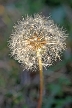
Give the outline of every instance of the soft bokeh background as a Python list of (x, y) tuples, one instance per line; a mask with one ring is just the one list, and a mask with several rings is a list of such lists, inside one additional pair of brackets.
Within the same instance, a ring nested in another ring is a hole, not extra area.
[(57, 62), (52, 65), (54, 66), (49, 67), (48, 70), (44, 70), (44, 84), (43, 99), (43, 103), (42, 108), (72, 108), (72, 0), (0, 0), (0, 108), (36, 108), (38, 102), (39, 92), (39, 72), (31, 72), (23, 71), (22, 68), (19, 63), (9, 56), (10, 51), (7, 45), (8, 44), (7, 42), (12, 31), (13, 25), (20, 19), (27, 14), (31, 15), (32, 14), (37, 13), (41, 13), (46, 16), (51, 16), (51, 17), (58, 25), (62, 27), (62, 25), (69, 35), (66, 42), (67, 44), (67, 48), (65, 52), (64, 50), (62, 57), (61, 56), (62, 61), (57, 61)]

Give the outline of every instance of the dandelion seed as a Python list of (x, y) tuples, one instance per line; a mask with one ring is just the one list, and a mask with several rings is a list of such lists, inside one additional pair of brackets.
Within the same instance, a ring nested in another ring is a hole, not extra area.
[[(24, 68), (24, 69), (28, 69), (35, 70), (38, 68), (38, 60), (37, 56), (36, 52), (37, 54), (37, 49), (40, 49), (41, 50), (40, 53), (42, 60), (42, 64), (45, 68), (46, 67), (52, 64), (52, 62), (58, 58), (60, 59), (60, 55), (63, 49), (64, 50), (66, 48), (66, 44), (65, 41), (67, 36), (64, 31), (63, 31), (59, 28), (58, 28), (56, 24), (54, 24), (53, 20), (51, 20), (48, 18), (46, 18), (40, 15), (36, 14), (36, 15), (33, 16), (35, 17), (28, 16), (27, 14), (27, 18), (24, 18), (20, 21), (17, 22), (19, 23), (14, 26), (14, 29), (11, 35), (9, 43), (9, 46), (11, 50), (11, 55), (14, 56), (15, 60), (18, 60), (18, 62), (23, 64)], [(28, 57), (28, 62), (26, 62), (27, 60)]]

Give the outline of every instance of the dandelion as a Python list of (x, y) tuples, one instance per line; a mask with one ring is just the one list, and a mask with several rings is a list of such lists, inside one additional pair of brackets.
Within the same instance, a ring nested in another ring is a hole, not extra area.
[(9, 43), (9, 47), (11, 51), (11, 54), (14, 58), (16, 60), (23, 65), (23, 69), (31, 70), (36, 71), (38, 67), (40, 71), (40, 99), (38, 107), (39, 108), (41, 107), (42, 99), (43, 80), (43, 76), (42, 71), (44, 66), (46, 68), (48, 66), (52, 65), (53, 61), (55, 60), (55, 61), (59, 58), (60, 60), (60, 56), (63, 50), (65, 50), (66, 46), (66, 45), (65, 41), (67, 36), (65, 32), (61, 29), (63, 28), (56, 27), (58, 26), (53, 22), (55, 21), (48, 19), (50, 18), (45, 18), (45, 17), (38, 14), (35, 14), (34, 17), (30, 16), (26, 16), (28, 17), (24, 18), (20, 21), (18, 21), (18, 22), (14, 27), (14, 29), (10, 37)]

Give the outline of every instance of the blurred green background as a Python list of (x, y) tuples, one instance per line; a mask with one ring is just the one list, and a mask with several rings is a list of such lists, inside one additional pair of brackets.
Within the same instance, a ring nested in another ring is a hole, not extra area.
[(43, 99), (42, 108), (72, 108), (72, 0), (0, 0), (0, 108), (36, 108), (38, 103), (39, 91), (39, 72), (28, 72), (27, 70), (23, 71), (21, 65), (16, 61), (12, 58), (9, 56), (10, 50), (9, 50), (7, 41), (9, 40), (9, 37), (12, 31), (13, 25), (20, 19), (27, 14), (31, 15), (35, 13), (40, 13), (46, 17), (51, 16), (51, 20), (52, 18), (57, 24), (65, 29), (66, 33), (70, 34), (69, 35), (66, 42), (67, 44), (67, 48), (65, 52), (64, 50), (62, 57), (61, 56), (62, 61), (58, 61), (46, 70), (44, 70), (44, 84)]

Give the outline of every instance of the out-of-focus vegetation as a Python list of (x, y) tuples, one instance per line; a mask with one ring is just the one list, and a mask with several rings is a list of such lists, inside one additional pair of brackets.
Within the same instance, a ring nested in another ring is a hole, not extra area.
[(54, 66), (49, 67), (48, 70), (44, 70), (44, 82), (43, 103), (42, 108), (72, 108), (72, 55), (71, 57), (72, 53), (72, 0), (0, 0), (0, 108), (36, 108), (38, 102), (39, 92), (39, 72), (32, 72), (22, 71), (22, 69), (20, 65), (17, 61), (13, 60), (9, 55), (10, 52), (7, 46), (8, 46), (8, 43), (7, 42), (11, 33), (14, 23), (21, 18), (21, 17), (26, 15), (27, 14), (31, 15), (32, 14), (37, 13), (41, 13), (46, 16), (48, 16), (50, 15), (53, 20), (60, 26), (62, 27), (63, 26), (69, 35), (69, 36), (67, 39), (67, 48), (65, 52), (63, 54), (61, 58), (62, 58), (62, 61), (57, 61), (57, 62), (52, 65)]

